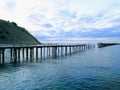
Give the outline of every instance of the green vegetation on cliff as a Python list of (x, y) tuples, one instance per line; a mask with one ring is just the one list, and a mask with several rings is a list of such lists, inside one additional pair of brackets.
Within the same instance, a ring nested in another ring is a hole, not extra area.
[(40, 44), (40, 42), (33, 36), (24, 28), (17, 26), (18, 25), (14, 22), (12, 22), (1, 20), (0, 21), (0, 44)]

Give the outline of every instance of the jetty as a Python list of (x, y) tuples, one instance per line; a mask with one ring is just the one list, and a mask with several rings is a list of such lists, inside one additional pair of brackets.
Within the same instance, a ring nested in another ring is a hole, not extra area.
[[(36, 61), (40, 59), (51, 58), (55, 58), (59, 56), (65, 56), (69, 54), (72, 55), (70, 54), (75, 53), (87, 50), (95, 47), (94, 46), (93, 44), (47, 44), (31, 45), (23, 45), (17, 44), (15, 45), (0, 45), (0, 65), (4, 65), (6, 61), (5, 59), (6, 55), (10, 56), (10, 58), (9, 62), (12, 63), (18, 63), (24, 60), (32, 62), (32, 61), (36, 60)], [(9, 51), (9, 55), (5, 53), (6, 50)]]
[(47, 44), (31, 45), (20, 45), (16, 44), (18, 45), (0, 45), (0, 64), (3, 65), (4, 65), (6, 60), (5, 59), (6, 54), (5, 51), (8, 50), (9, 50), (10, 62), (15, 63), (20, 62), (20, 61), (25, 59), (27, 61), (32, 61), (40, 59), (49, 58), (56, 58), (58, 56), (62, 56), (78, 52), (87, 50), (94, 47), (94, 45), (88, 44)]

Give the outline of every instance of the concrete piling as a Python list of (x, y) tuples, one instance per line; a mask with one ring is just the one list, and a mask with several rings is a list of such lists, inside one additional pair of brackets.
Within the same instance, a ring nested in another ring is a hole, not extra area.
[(63, 55), (67, 56), (68, 54), (72, 55), (70, 54), (79, 52), (84, 51), (93, 47), (94, 47), (94, 45), (86, 44), (72, 44), (64, 45), (66, 44), (60, 45), (59, 44), (55, 45), (53, 44), (49, 45), (45, 44), (47, 45), (41, 45), (25, 46), (20, 46), (18, 47), (17, 45), (8, 47), (1, 47), (0, 45), (0, 65), (5, 63), (5, 51), (6, 49), (10, 49), (10, 59), (11, 61), (9, 62), (15, 62), (13, 63), (21, 62), (21, 59), (25, 59), (26, 56), (26, 60), (27, 62), (30, 58), (30, 61), (33, 61), (34, 59), (39, 60), (37, 59), (50, 58), (52, 57), (55, 58), (58, 56), (63, 56)]

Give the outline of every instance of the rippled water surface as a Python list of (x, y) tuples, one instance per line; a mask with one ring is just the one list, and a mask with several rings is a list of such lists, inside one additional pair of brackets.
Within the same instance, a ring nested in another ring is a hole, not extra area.
[(0, 70), (0, 90), (120, 90), (120, 46), (108, 46), (110, 47), (99, 48), (93, 49), (75, 54), (67, 56), (61, 57), (54, 59), (39, 60), (38, 62), (27, 63), (23, 63), (16, 65), (5, 65), (5, 67), (1, 67)]

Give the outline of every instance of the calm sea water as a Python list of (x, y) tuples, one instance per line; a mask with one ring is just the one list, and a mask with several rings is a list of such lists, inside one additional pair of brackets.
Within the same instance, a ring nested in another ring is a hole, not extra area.
[(0, 90), (120, 90), (120, 46), (110, 46), (108, 47), (92, 49), (84, 52), (82, 52), (72, 55), (61, 57), (54, 59), (39, 60), (38, 62), (27, 63), (23, 63), (16, 65), (6, 65), (5, 67), (1, 68), (0, 69)]

